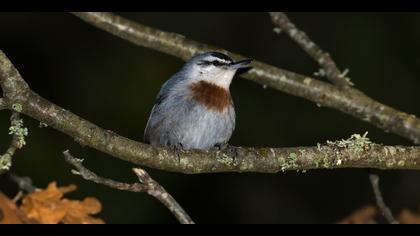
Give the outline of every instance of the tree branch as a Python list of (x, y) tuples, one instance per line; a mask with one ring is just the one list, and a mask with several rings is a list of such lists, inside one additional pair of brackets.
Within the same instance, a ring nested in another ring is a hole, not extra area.
[(369, 177), (374, 193), (375, 197), (376, 203), (381, 212), (387, 221), (391, 224), (397, 224), (398, 222), (394, 217), (389, 207), (385, 204), (379, 185), (379, 176), (375, 174), (370, 174)]
[(75, 167), (78, 171), (74, 173), (81, 175), (84, 179), (116, 189), (121, 190), (135, 192), (145, 192), (152, 196), (156, 198), (170, 210), (173, 215), (177, 218), (180, 223), (185, 224), (192, 224), (194, 223), (187, 213), (185, 211), (179, 204), (162, 186), (149, 176), (147, 172), (140, 168), (133, 168), (134, 173), (136, 174), (140, 182), (140, 183), (129, 184), (125, 183), (118, 182), (114, 180), (103, 178), (97, 175), (83, 166), (82, 163), (83, 160), (73, 157), (68, 150), (63, 153), (67, 162)]
[(325, 52), (310, 39), (306, 34), (306, 33), (298, 29), (289, 19), (284, 13), (280, 12), (271, 12), (270, 14), (273, 24), (278, 27), (282, 30), (286, 32), (290, 38), (294, 40), (297, 44), (315, 60), (316, 60), (325, 71), (326, 77), (333, 83), (338, 86), (342, 88), (348, 87), (351, 83), (347, 80), (345, 78), (336, 65), (328, 53)]
[[(80, 144), (94, 148), (110, 155), (135, 164), (163, 170), (185, 173), (245, 172), (253, 172), (272, 173), (289, 170), (303, 170), (325, 168), (364, 168), (395, 169), (420, 169), (420, 147), (386, 146), (372, 143), (359, 135), (353, 135), (350, 139), (337, 142), (331, 142), (313, 147), (273, 148), (251, 148), (238, 147), (231, 151), (207, 151), (191, 150), (174, 153), (170, 148), (161, 148), (134, 141), (118, 135), (111, 131), (103, 129), (48, 101), (32, 91), (6, 56), (0, 50), (0, 84), (3, 90), (3, 94), (15, 109), (72, 137)], [(339, 92), (346, 94), (351, 88)], [(335, 91), (334, 87), (324, 83), (328, 86)]]
[[(288, 71), (260, 62), (254, 61), (252, 70), (242, 75), (246, 79), (262, 84), (295, 96), (301, 97), (314, 102), (325, 107), (329, 107), (351, 115), (357, 118), (370, 123), (386, 131), (392, 132), (420, 144), (420, 120), (413, 115), (405, 113), (380, 103), (363, 94), (363, 93), (353, 88), (349, 88), (344, 90), (332, 85), (313, 78)], [(223, 52), (235, 58), (243, 58), (243, 56), (229, 52), (225, 50), (190, 40), (181, 35), (162, 31), (139, 24), (110, 13), (91, 12), (73, 13), (73, 14), (96, 27), (141, 46), (150, 48), (187, 60), (197, 53), (207, 51), (218, 51)]]

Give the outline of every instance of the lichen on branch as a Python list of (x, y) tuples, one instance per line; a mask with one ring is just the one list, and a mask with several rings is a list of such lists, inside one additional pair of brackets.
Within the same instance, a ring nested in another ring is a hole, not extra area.
[(15, 111), (13, 111), (10, 119), (11, 123), (11, 124), (9, 128), (9, 135), (12, 135), (12, 140), (8, 148), (4, 154), (0, 156), (0, 172), (6, 171), (9, 170), (12, 164), (12, 158), (16, 151), (17, 150), (22, 148), (26, 143), (25, 138), (28, 134), (28, 130), (23, 124), (23, 120), (19, 117), (19, 113)]

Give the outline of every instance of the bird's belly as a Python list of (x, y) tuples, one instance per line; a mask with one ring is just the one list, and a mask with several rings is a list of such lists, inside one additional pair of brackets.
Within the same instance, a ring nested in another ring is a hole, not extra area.
[(173, 146), (175, 141), (182, 145), (183, 148), (188, 149), (208, 149), (217, 144), (226, 143), (231, 136), (234, 128), (234, 118), (233, 107), (221, 112), (210, 112), (200, 108), (191, 110), (186, 114), (184, 114), (183, 118), (174, 123), (172, 135), (170, 139)]

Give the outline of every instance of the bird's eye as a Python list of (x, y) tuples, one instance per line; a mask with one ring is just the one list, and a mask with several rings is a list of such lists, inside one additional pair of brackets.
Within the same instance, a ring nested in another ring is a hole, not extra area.
[(216, 66), (220, 66), (222, 64), (218, 61), (212, 61), (212, 65)]
[(218, 67), (216, 66), (220, 66), (225, 65), (225, 63), (215, 60), (213, 61), (201, 61), (197, 64), (200, 65), (207, 66), (212, 65)]
[(201, 61), (198, 63), (196, 64), (198, 65), (207, 66), (213, 63), (209, 61), (203, 61), (205, 60)]

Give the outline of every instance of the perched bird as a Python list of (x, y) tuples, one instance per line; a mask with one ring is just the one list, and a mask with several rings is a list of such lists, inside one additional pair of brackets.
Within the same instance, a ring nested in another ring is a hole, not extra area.
[(185, 149), (209, 149), (215, 147), (222, 147), (227, 144), (232, 134), (235, 127), (235, 114), (234, 105), (230, 94), (229, 87), (234, 76), (239, 69), (243, 70), (250, 69), (249, 65), (252, 60), (248, 59), (235, 62), (228, 56), (218, 52), (207, 52), (193, 57), (175, 74), (163, 84), (151, 113), (145, 129), (144, 138), (144, 142), (154, 145)]

